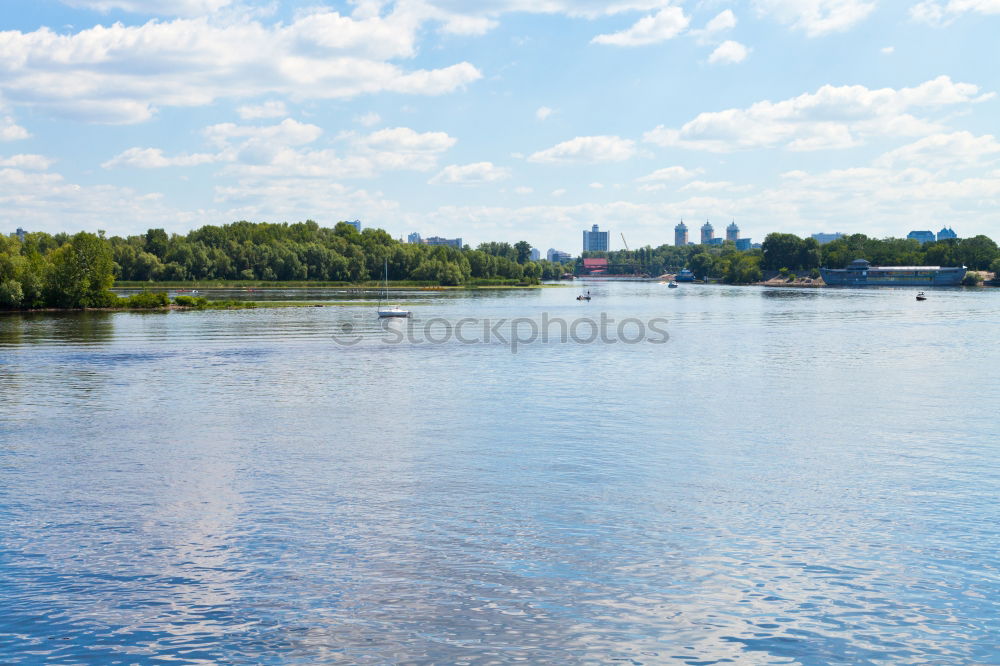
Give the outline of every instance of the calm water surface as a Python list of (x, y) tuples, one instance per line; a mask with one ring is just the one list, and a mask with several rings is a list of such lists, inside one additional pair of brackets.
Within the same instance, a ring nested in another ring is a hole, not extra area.
[(923, 304), (909, 290), (786, 290), (623, 283), (590, 285), (594, 301), (576, 302), (577, 288), (408, 295), (416, 332), (473, 317), (509, 334), (510, 318), (666, 318), (669, 342), (581, 344), (552, 338), (516, 348), (502, 341), (386, 344), (370, 306), (158, 313), (0, 316), (0, 663), (609, 663), (1000, 663), (1000, 448), (998, 442), (1000, 290), (934, 290)]

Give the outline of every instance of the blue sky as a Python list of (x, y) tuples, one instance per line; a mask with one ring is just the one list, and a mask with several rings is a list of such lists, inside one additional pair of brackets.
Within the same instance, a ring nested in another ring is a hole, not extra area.
[(279, 221), (359, 219), (394, 234), (461, 236), (466, 242), (527, 240), (537, 247), (580, 252), (581, 230), (597, 223), (636, 246), (672, 242), (673, 226), (682, 218), (694, 229), (708, 218), (719, 233), (734, 218), (744, 235), (760, 241), (767, 232), (861, 232), (880, 237), (951, 225), (962, 237), (983, 233), (1000, 240), (1000, 66), (1000, 0), (769, 0), (677, 2), (658, 0), (385, 0), (265, 2), (238, 0), (6, 0), (0, 20), (0, 197), (4, 226), (52, 232), (101, 229), (124, 236), (159, 226), (175, 233), (236, 220)]

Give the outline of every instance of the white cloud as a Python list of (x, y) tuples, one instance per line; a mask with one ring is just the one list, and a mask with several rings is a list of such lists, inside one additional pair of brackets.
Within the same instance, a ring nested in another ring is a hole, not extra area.
[(875, 1), (855, 0), (754, 0), (758, 14), (762, 16), (767, 15), (773, 16), (776, 20), (795, 29), (804, 31), (811, 38), (834, 32), (846, 30), (863, 20), (874, 10), (876, 5)]
[(604, 189), (604, 184), (599, 182), (593, 182), (589, 184), (589, 188), (597, 190)]
[(18, 154), (10, 157), (0, 157), (0, 167), (10, 167), (15, 169), (41, 171), (47, 170), (55, 161), (42, 155), (30, 154)]
[(634, 156), (636, 150), (634, 141), (615, 136), (589, 136), (575, 138), (561, 143), (551, 148), (536, 152), (527, 158), (529, 162), (540, 163), (583, 163), (618, 162), (627, 160)]
[(934, 134), (886, 153), (876, 160), (876, 166), (889, 168), (904, 166), (918, 166), (925, 169), (973, 168), (985, 163), (995, 162), (1000, 156), (1000, 144), (993, 135), (976, 136), (966, 131), (945, 134)]
[(717, 40), (720, 33), (730, 30), (736, 26), (737, 22), (735, 14), (731, 10), (727, 9), (718, 14), (709, 21), (703, 29), (692, 29), (689, 34), (693, 36), (697, 39), (698, 43), (703, 45), (713, 43)]
[(525, 195), (533, 193), (534, 189), (530, 187), (526, 186), (519, 186), (514, 188), (514, 192), (518, 194)]
[(430, 184), (451, 184), (472, 185), (496, 182), (510, 177), (509, 169), (497, 166), (488, 161), (463, 165), (449, 165), (429, 180)]
[(387, 91), (406, 94), (439, 95), (456, 90), (482, 77), (479, 71), (467, 61), (432, 70), (407, 71), (389, 60), (413, 57), (419, 24), (401, 10), (388, 15), (358, 20), (324, 8), (299, 15), (292, 23), (267, 26), (251, 19), (217, 24), (205, 18), (152, 21), (140, 26), (98, 26), (70, 35), (60, 35), (45, 27), (29, 33), (14, 31), (0, 32), (0, 86), (8, 103), (33, 106), (57, 114), (92, 122), (131, 123), (148, 120), (160, 106), (203, 106), (221, 98), (284, 95), (294, 99), (335, 99)]
[(735, 41), (727, 40), (718, 46), (709, 57), (708, 62), (711, 64), (735, 64), (744, 61), (748, 55), (749, 51), (747, 47)]
[(564, 14), (569, 16), (591, 19), (631, 12), (647, 12), (659, 9), (669, 5), (670, 0), (493, 0), (478, 0), (474, 3), (464, 0), (427, 0), (429, 4), (440, 10), (469, 15), (496, 17), (506, 13), (525, 13)]
[(697, 180), (686, 184), (680, 188), (680, 191), (694, 191), (698, 192), (715, 191), (720, 191), (741, 192), (750, 191), (754, 188), (749, 185), (737, 185), (728, 181), (705, 181)]
[(354, 121), (366, 127), (371, 127), (380, 123), (381, 121), (381, 116), (373, 111), (355, 117)]
[(686, 168), (682, 166), (673, 166), (659, 169), (647, 175), (637, 179), (638, 182), (660, 182), (691, 179), (704, 172), (704, 170), (699, 168), (692, 170)]
[(62, 3), (72, 7), (88, 9), (103, 12), (118, 10), (140, 14), (147, 14), (165, 16), (198, 16), (215, 12), (222, 8), (232, 4), (234, 0), (61, 0)]
[(1000, 0), (951, 0), (947, 3), (934, 0), (924, 0), (910, 7), (910, 15), (914, 20), (937, 26), (946, 25), (962, 14), (969, 12), (978, 13), (984, 15), (993, 15), (1000, 14)]
[(0, 140), (5, 141), (11, 141), (25, 139), (31, 136), (29, 132), (24, 128), (16, 124), (15, 120), (11, 116), (0, 117)]
[(946, 25), (959, 16), (967, 12), (972, 12), (985, 15), (1000, 14), (1000, 0), (951, 0), (947, 3), (934, 0), (924, 0), (910, 7), (910, 15), (914, 20), (933, 25)]
[(453, 146), (457, 140), (443, 132), (418, 132), (406, 127), (386, 128), (367, 135), (344, 133), (338, 138), (347, 144), (342, 154), (330, 149), (318, 150), (306, 147), (317, 140), (323, 132), (318, 127), (287, 119), (279, 125), (262, 127), (237, 126), (232, 124), (215, 125), (205, 130), (207, 140), (218, 150), (217, 161), (230, 163), (222, 173), (243, 179), (292, 178), (371, 178), (385, 171), (402, 170), (427, 171), (436, 167), (440, 155)]
[(550, 193), (554, 197), (561, 197), (565, 195), (567, 191), (565, 188), (557, 188)]
[(541, 106), (536, 110), (535, 115), (538, 120), (544, 121), (553, 113), (553, 109), (545, 106)]
[(688, 27), (690, 20), (679, 7), (669, 6), (661, 10), (657, 14), (644, 17), (627, 29), (616, 33), (598, 35), (592, 39), (592, 43), (605, 45), (622, 46), (640, 46), (652, 44), (672, 39), (682, 32)]
[(174, 157), (166, 157), (161, 149), (133, 147), (102, 164), (103, 169), (122, 167), (141, 168), (146, 169), (179, 166), (194, 166), (213, 162), (217, 160), (217, 156), (209, 154), (199, 154), (181, 155)]
[(710, 20), (704, 30), (710, 33), (714, 33), (734, 28), (737, 24), (737, 20), (732, 10), (726, 9)]
[(880, 49), (880, 53), (888, 55), (894, 53), (895, 49), (893, 46), (888, 46)]
[(780, 147), (792, 150), (810, 150), (844, 148), (860, 145), (869, 136), (920, 136), (942, 131), (939, 124), (917, 118), (907, 112), (916, 108), (932, 109), (955, 105), (967, 105), (989, 99), (993, 94), (979, 95), (978, 85), (955, 82), (945, 75), (912, 88), (892, 89), (869, 89), (863, 86), (823, 86), (817, 92), (778, 102), (761, 101), (748, 108), (702, 113), (677, 130), (660, 126), (644, 135), (644, 140), (662, 146), (677, 146), (714, 152), (729, 152), (742, 149)]
[(259, 105), (247, 105), (239, 107), (237, 110), (238, 115), (245, 120), (261, 119), (281, 117), (287, 116), (288, 114), (285, 104), (279, 100), (271, 100)]

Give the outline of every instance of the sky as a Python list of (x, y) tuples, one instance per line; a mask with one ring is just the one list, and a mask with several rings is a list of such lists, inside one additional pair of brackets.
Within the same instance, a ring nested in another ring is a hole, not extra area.
[(105, 230), (109, 235), (137, 235), (154, 226), (178, 233), (239, 220), (278, 222), (355, 220), (394, 235), (462, 237), (467, 244), (499, 240), (580, 253), (583, 229), (611, 230), (611, 249), (673, 243), (673, 226), (684, 219), (693, 237), (707, 219), (719, 235), (732, 220), (757, 243), (769, 232), (838, 232), (900, 237), (912, 230), (951, 227), (962, 237), (984, 234), (1000, 240), (1000, 0), (345, 0), (3, 0), (0, 15), (0, 232)]

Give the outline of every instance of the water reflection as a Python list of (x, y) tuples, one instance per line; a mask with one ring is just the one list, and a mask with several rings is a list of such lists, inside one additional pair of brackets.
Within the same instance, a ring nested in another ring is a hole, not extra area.
[[(0, 320), (5, 340), (0, 375), (0, 576), (0, 661), (247, 663), (543, 662), (869, 662), (996, 663), (1000, 470), (991, 406), (1000, 396), (993, 373), (1000, 351), (984, 343), (1000, 323), (1000, 292), (958, 292), (919, 310), (898, 293), (794, 292), (711, 286), (667, 291), (657, 284), (603, 285), (589, 307), (575, 301), (575, 290), (429, 296), (419, 317), (444, 320), (556, 316), (667, 317), (671, 336), (668, 345), (528, 344), (515, 355), (501, 344), (337, 345), (331, 338), (346, 323), (368, 340), (408, 322), (378, 320), (366, 306), (107, 315), (107, 332), (62, 330), (69, 318)], [(976, 400), (930, 391), (928, 386), (976, 386)]]

